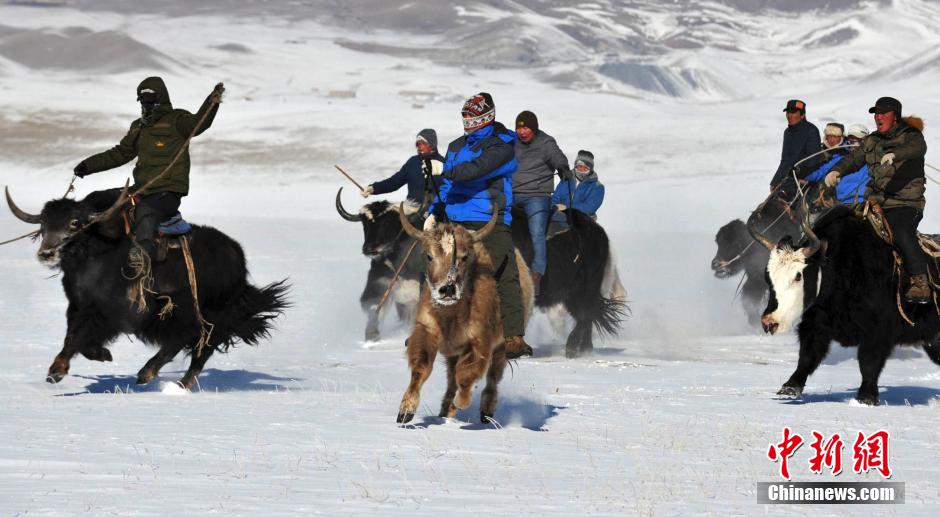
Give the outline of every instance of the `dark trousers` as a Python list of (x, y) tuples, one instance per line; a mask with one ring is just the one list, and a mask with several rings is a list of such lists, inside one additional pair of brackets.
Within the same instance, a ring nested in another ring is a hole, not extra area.
[(894, 244), (902, 257), (905, 268), (910, 276), (927, 274), (927, 258), (919, 244), (917, 236), (917, 227), (922, 217), (922, 211), (912, 207), (896, 207), (894, 208), (884, 209), (884, 214), (893, 234)]
[(137, 241), (149, 254), (153, 252), (153, 241), (158, 225), (176, 214), (181, 203), (181, 194), (170, 192), (160, 192), (142, 197), (136, 206), (135, 213), (135, 221), (133, 231)]
[[(496, 271), (497, 289), (500, 299), (500, 311), (503, 324), (504, 336), (523, 336), (525, 331), (524, 310), (518, 271), (515, 258), (515, 252), (509, 227), (503, 224), (497, 224), (492, 232), (482, 242), (490, 255)], [(461, 222), (460, 225), (471, 230), (479, 230), (486, 224), (481, 222)]]

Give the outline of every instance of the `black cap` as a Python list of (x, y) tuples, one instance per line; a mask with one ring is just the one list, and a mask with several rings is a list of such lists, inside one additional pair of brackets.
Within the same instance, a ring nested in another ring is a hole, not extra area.
[(876, 102), (874, 106), (869, 109), (869, 113), (884, 113), (893, 111), (900, 117), (902, 109), (902, 105), (901, 102), (894, 98), (890, 97), (881, 97)]
[(806, 103), (801, 100), (792, 99), (788, 101), (786, 106), (783, 111), (786, 112), (794, 112), (798, 111), (805, 114)]

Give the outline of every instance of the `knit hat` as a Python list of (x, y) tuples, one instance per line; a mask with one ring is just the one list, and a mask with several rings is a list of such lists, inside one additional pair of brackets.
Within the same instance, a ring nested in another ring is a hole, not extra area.
[(515, 126), (517, 129), (521, 127), (529, 127), (534, 133), (538, 133), (539, 128), (538, 125), (538, 120), (536, 116), (533, 112), (527, 110), (519, 113), (516, 118)]
[(485, 92), (481, 92), (466, 100), (461, 111), (465, 131), (470, 132), (475, 131), (492, 123), (495, 119), (495, 105), (491, 95)]
[(828, 123), (825, 128), (824, 132), (824, 136), (834, 136), (843, 137), (845, 129), (843, 124), (837, 123)]
[(432, 149), (437, 150), (437, 139), (436, 130), (429, 128), (425, 128), (418, 133), (416, 137), (416, 141), (422, 141), (428, 143)]
[(584, 165), (588, 167), (590, 171), (594, 171), (594, 155), (589, 151), (583, 150), (579, 150), (576, 158), (574, 164), (576, 168), (580, 165)]
[(859, 138), (860, 139), (868, 136), (869, 132), (868, 128), (862, 124), (854, 124), (849, 126), (848, 130), (846, 134), (847, 136)]

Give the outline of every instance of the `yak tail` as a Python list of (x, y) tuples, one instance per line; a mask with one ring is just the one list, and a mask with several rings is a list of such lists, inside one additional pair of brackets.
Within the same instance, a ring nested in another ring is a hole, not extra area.
[(601, 297), (596, 311), (593, 315), (593, 325), (599, 334), (611, 336), (618, 334), (621, 329), (624, 320), (630, 312), (629, 308), (624, 300), (615, 298), (611, 298)]
[(257, 345), (261, 339), (269, 338), (272, 325), (272, 320), (282, 314), (284, 310), (290, 307), (287, 297), (290, 288), (285, 279), (268, 285), (260, 289), (250, 284), (246, 285), (240, 296), (233, 304), (233, 317), (229, 322), (227, 337), (220, 345), (222, 351), (227, 350), (237, 339), (251, 346)]
[(928, 341), (924, 344), (923, 348), (929, 358), (936, 364), (940, 365), (940, 344), (936, 338)]

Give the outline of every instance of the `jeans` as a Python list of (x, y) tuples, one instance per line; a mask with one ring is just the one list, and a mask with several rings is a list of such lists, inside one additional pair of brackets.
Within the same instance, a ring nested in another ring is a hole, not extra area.
[(534, 258), (530, 270), (544, 275), (547, 261), (546, 240), (546, 232), (550, 214), (551, 200), (549, 196), (514, 198), (513, 204), (523, 209), (527, 215), (529, 231), (533, 245)]

